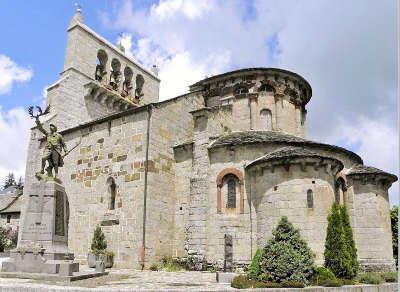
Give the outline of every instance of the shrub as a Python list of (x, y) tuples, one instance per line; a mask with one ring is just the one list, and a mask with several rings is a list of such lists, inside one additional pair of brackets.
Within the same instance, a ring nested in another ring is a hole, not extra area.
[(398, 265), (398, 206), (393, 206), (390, 212), (391, 223), (392, 235), (393, 257), (394, 256), (396, 264), (396, 268)]
[(336, 278), (332, 271), (328, 268), (322, 267), (317, 267), (311, 279), (311, 283), (315, 285), (320, 286), (318, 285), (324, 286), (324, 283), (336, 280)]
[(383, 282), (383, 278), (378, 274), (372, 273), (364, 273), (360, 274), (360, 281), (361, 283), (370, 284), (380, 284)]
[(260, 272), (265, 273), (270, 281), (279, 283), (285, 281), (307, 283), (307, 281), (312, 275), (314, 268), (314, 256), (310, 248), (308, 247), (306, 242), (301, 238), (299, 230), (294, 228), (294, 226), (288, 221), (287, 217), (282, 217), (279, 222), (277, 227), (273, 231), (273, 238), (268, 241), (262, 252), (260, 259)]
[(359, 264), (357, 258), (357, 251), (353, 235), (352, 227), (351, 227), (349, 214), (346, 205), (342, 205), (340, 208), (341, 217), (344, 235), (345, 243), (345, 247), (348, 251), (349, 255), (349, 267), (347, 271), (347, 275), (344, 275), (344, 278), (348, 279), (352, 279), (353, 278), (357, 275), (359, 267)]
[(353, 275), (352, 270), (352, 266), (349, 251), (346, 244), (346, 237), (345, 237), (341, 214), (339, 205), (337, 203), (333, 203), (330, 213), (328, 216), (328, 223), (324, 254), (325, 260), (325, 267), (329, 268), (338, 278), (349, 278)]
[(387, 272), (385, 273), (381, 273), (380, 275), (385, 282), (397, 282), (398, 276), (397, 272)]
[(100, 227), (101, 226), (97, 226), (94, 232), (94, 235), (92, 239), (91, 247), (91, 251), (95, 254), (104, 254), (106, 251), (107, 247), (107, 243), (105, 239), (105, 236)]
[(260, 248), (258, 248), (253, 258), (248, 270), (247, 274), (248, 278), (252, 279), (256, 279), (260, 274), (260, 259), (262, 251)]
[(148, 268), (152, 271), (159, 271), (160, 270), (159, 263), (154, 263)]
[(251, 283), (253, 283), (244, 275), (238, 275), (233, 278), (231, 285), (231, 287), (239, 289), (244, 289), (252, 287)]
[(321, 286), (328, 287), (339, 287), (343, 286), (343, 282), (339, 279), (338, 279), (334, 278), (336, 279), (327, 280), (320, 284)]

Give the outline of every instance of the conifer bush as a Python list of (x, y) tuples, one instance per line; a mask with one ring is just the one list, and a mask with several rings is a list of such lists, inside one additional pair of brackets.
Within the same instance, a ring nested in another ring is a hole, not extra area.
[(248, 278), (252, 279), (256, 279), (260, 274), (260, 259), (262, 251), (260, 248), (258, 248), (253, 258), (248, 270), (247, 274)]
[(105, 236), (100, 227), (101, 226), (97, 226), (94, 232), (91, 245), (91, 251), (95, 254), (102, 254), (106, 253), (107, 246), (107, 242), (106, 241)]
[(356, 276), (358, 269), (357, 255), (348, 213), (346, 207), (341, 207), (336, 202), (332, 205), (330, 213), (328, 216), (328, 223), (324, 254), (325, 260), (325, 267), (329, 268), (338, 278), (351, 279)]
[(350, 265), (347, 274), (344, 278), (349, 279), (353, 279), (357, 275), (359, 267), (359, 265), (357, 257), (357, 251), (353, 235), (352, 226), (351, 228), (350, 218), (347, 207), (346, 205), (342, 205), (340, 208), (341, 217), (342, 221), (346, 249), (348, 250), (349, 254)]
[(302, 239), (299, 230), (295, 228), (288, 220), (287, 217), (282, 217), (277, 226), (273, 231), (273, 236), (267, 243), (262, 252), (260, 259), (260, 272), (269, 277), (269, 281), (280, 283), (283, 282), (294, 282), (306, 284), (308, 280), (312, 275), (314, 271), (314, 255), (311, 250), (307, 245), (306, 241)]

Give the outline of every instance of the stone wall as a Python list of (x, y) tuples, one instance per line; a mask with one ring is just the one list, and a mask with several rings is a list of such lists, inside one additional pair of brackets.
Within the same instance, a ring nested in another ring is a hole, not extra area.
[[(61, 172), (61, 178), (64, 184), (69, 200), (71, 216), (69, 225), (70, 231), (69, 246), (79, 261), (85, 261), (95, 227), (100, 224), (106, 236), (109, 250), (115, 252), (115, 263), (117, 267), (128, 267), (139, 268), (142, 229), (145, 151), (146, 143), (147, 112), (143, 110), (124, 116), (66, 133), (65, 139), (70, 149), (79, 142), (79, 136), (83, 135), (81, 145), (66, 157), (64, 166)], [(107, 182), (108, 178), (113, 178), (116, 186), (115, 208), (110, 210), (111, 193)]]
[(372, 182), (366, 181), (364, 184), (362, 181), (350, 179), (349, 181), (350, 187), (348, 191), (350, 195), (353, 205), (352, 220), (352, 225), (357, 248), (358, 257), (363, 270), (380, 270), (385, 271), (390, 270), (394, 270), (394, 265), (390, 216), (390, 208), (387, 190), (382, 185), (378, 185)]
[(18, 230), (19, 226), (20, 218), (20, 213), (2, 213), (0, 216), (0, 226), (5, 229), (7, 229)]
[[(161, 256), (177, 255), (178, 251), (183, 254), (184, 242), (177, 242), (175, 236), (181, 239), (185, 226), (184, 222), (180, 222), (175, 226), (175, 219), (179, 220), (186, 218), (188, 210), (183, 205), (178, 205), (178, 201), (182, 203), (187, 203), (189, 192), (177, 194), (176, 188), (187, 191), (184, 186), (187, 185), (187, 176), (177, 177), (176, 174), (175, 161), (173, 146), (189, 141), (193, 140), (193, 122), (191, 114), (189, 112), (198, 108), (203, 105), (203, 101), (202, 97), (194, 93), (174, 99), (162, 102), (153, 105), (152, 110), (150, 128), (149, 159), (148, 188), (147, 202), (146, 237), (146, 265), (160, 259)], [(179, 172), (190, 173), (190, 164), (180, 164)]]
[[(309, 246), (316, 255), (316, 263), (322, 266), (327, 224), (327, 216), (335, 198), (334, 193), (334, 174), (325, 172), (323, 168), (316, 170), (311, 166), (307, 167), (305, 171), (296, 165), (291, 165), (288, 170), (283, 167), (276, 167), (273, 172), (269, 168), (254, 175), (251, 179), (252, 200), (254, 204), (257, 220), (257, 243), (259, 247), (264, 246), (267, 241), (272, 235), (272, 229), (276, 227), (279, 220), (282, 216), (287, 216), (289, 220), (299, 229), (302, 236), (307, 242)], [(307, 194), (310, 189), (312, 191), (313, 205), (310, 209), (307, 203)]]

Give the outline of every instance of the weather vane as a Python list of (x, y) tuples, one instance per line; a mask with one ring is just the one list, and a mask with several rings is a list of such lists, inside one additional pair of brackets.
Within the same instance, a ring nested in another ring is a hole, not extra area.
[(75, 3), (76, 10), (77, 12), (81, 12), (82, 11), (82, 7), (80, 3)]

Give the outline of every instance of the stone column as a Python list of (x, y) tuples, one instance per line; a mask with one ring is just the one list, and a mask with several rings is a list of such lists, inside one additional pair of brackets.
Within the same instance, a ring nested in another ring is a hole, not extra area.
[(189, 222), (189, 227), (190, 233), (188, 241), (188, 258), (189, 268), (195, 270), (204, 270), (206, 261), (205, 256), (207, 241), (207, 217), (209, 208), (208, 195), (209, 194), (208, 185), (209, 160), (207, 146), (208, 148), (209, 139), (207, 131), (207, 109), (194, 112), (194, 135), (193, 158), (193, 164), (190, 182)]

